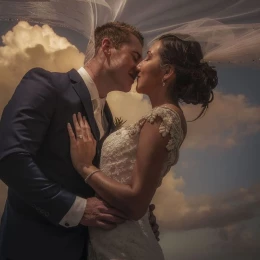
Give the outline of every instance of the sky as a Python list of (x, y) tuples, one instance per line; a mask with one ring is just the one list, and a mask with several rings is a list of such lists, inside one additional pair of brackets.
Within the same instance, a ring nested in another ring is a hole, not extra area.
[[(192, 123), (188, 123), (188, 135), (181, 149), (179, 162), (166, 176), (153, 201), (156, 205), (156, 212), (161, 232), (161, 245), (165, 254), (166, 260), (176, 259), (181, 260), (199, 260), (230, 259), (243, 260), (260, 259), (260, 166), (259, 162), (260, 146), (260, 88), (259, 63), (252, 66), (236, 66), (224, 64), (217, 65), (219, 83), (215, 92), (215, 99), (204, 117)], [(25, 22), (0, 22), (0, 32), (2, 39), (0, 50), (0, 116), (13, 91), (26, 71), (33, 67), (39, 66), (52, 71), (67, 71), (72, 68), (79, 68), (83, 62), (86, 43), (86, 39), (78, 33), (62, 28), (52, 28), (47, 25), (41, 26), (33, 26)], [(148, 112), (151, 108), (149, 101), (146, 97), (136, 94), (134, 90), (130, 93), (115, 92), (110, 94), (107, 99), (114, 115), (127, 120), (127, 124), (133, 123)], [(183, 106), (185, 116), (189, 120), (195, 117), (201, 108), (193, 106)], [(3, 207), (6, 191), (6, 187), (0, 182), (0, 216)]]

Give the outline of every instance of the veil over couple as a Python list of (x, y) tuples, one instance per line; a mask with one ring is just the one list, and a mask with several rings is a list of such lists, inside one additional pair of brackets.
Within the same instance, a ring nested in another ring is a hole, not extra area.
[[(35, 68), (26, 73), (3, 112), (0, 127), (0, 177), (9, 187), (7, 200), (1, 224), (0, 237), (0, 260), (55, 260), (59, 259), (68, 260), (86, 259), (93, 260), (156, 260), (165, 259), (157, 241), (159, 233), (153, 212), (154, 207), (149, 205), (164, 176), (178, 160), (180, 147), (185, 138), (187, 130), (186, 121), (179, 102), (201, 104), (204, 111), (213, 98), (213, 90), (217, 84), (217, 72), (204, 61), (200, 44), (193, 40), (188, 41), (171, 34), (161, 35), (150, 47), (144, 59), (142, 59), (143, 37), (137, 29), (125, 23), (110, 22), (95, 29), (95, 56), (77, 71), (73, 69), (67, 73), (53, 73), (40, 68)], [(105, 99), (108, 93), (115, 90), (128, 92), (137, 77), (137, 92), (148, 95), (152, 105), (152, 111), (136, 123), (116, 130), (111, 113)]]

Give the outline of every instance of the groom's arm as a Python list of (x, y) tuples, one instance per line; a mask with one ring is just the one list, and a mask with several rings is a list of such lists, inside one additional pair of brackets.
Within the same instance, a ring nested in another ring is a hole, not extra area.
[(45, 176), (35, 162), (34, 158), (47, 133), (50, 122), (55, 109), (57, 95), (58, 95), (57, 89), (54, 88), (49, 77), (50, 74), (42, 69), (33, 69), (26, 74), (18, 86), (13, 96), (4, 110), (1, 120), (0, 127), (0, 177), (7, 185), (36, 210), (55, 224), (60, 224), (67, 227), (77, 225), (80, 221), (83, 215), (86, 205), (86, 200), (79, 197), (61, 188), (59, 184), (51, 181)]

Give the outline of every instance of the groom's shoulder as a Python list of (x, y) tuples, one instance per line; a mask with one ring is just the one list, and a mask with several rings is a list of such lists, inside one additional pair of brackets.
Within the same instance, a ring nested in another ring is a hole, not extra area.
[(62, 90), (66, 89), (66, 87), (70, 84), (71, 80), (71, 74), (76, 75), (74, 74), (78, 74), (76, 70), (73, 69), (67, 72), (57, 72), (49, 71), (45, 69), (38, 67), (37, 67), (30, 69), (25, 75), (25, 77), (33, 78), (38, 81), (47, 81), (55, 88)]
[[(60, 78), (60, 79), (64, 78), (68, 78), (69, 75), (73, 70), (66, 72), (57, 72), (49, 71), (40, 67), (36, 67), (31, 69), (24, 75), (32, 75), (36, 74), (40, 76), (51, 78)], [(76, 72), (75, 69), (74, 71)]]

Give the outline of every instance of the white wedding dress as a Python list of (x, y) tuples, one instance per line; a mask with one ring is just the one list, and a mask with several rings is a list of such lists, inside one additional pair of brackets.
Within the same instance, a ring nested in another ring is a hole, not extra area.
[[(131, 174), (135, 163), (140, 131), (146, 121), (153, 123), (155, 118), (159, 117), (163, 120), (158, 130), (162, 136), (170, 135), (170, 139), (166, 147), (168, 151), (168, 158), (166, 158), (164, 166), (161, 172), (161, 180), (172, 166), (178, 161), (179, 149), (184, 137), (179, 116), (176, 112), (166, 106), (162, 106), (153, 109), (150, 113), (135, 124), (122, 128), (110, 135), (104, 142), (101, 155), (101, 163), (100, 167), (102, 172), (121, 183), (129, 183), (131, 180)], [(161, 248), (154, 235), (149, 222), (148, 210), (146, 215), (138, 221), (127, 221), (111, 231), (105, 231), (104, 229), (89, 227), (90, 242), (88, 260), (163, 260), (164, 258)], [(161, 181), (158, 184), (160, 187)]]

